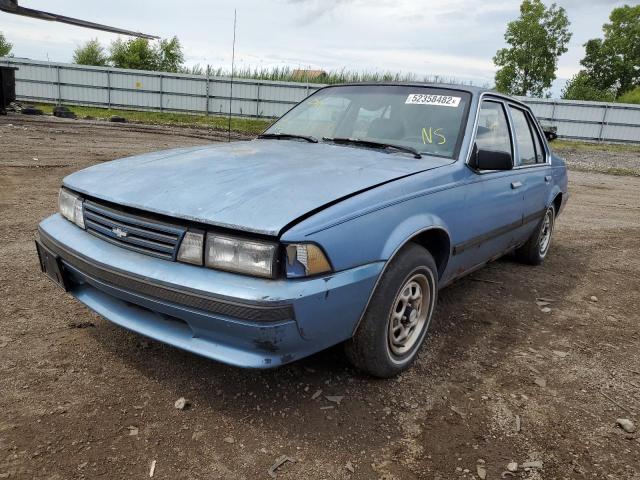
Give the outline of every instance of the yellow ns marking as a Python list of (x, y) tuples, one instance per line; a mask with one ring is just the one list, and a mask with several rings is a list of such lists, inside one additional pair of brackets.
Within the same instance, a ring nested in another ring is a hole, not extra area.
[(423, 144), (434, 144), (434, 136), (440, 138), (436, 138), (436, 145), (442, 145), (446, 143), (446, 137), (441, 133), (443, 129), (439, 128), (434, 129), (431, 127), (427, 128), (423, 128), (421, 133)]

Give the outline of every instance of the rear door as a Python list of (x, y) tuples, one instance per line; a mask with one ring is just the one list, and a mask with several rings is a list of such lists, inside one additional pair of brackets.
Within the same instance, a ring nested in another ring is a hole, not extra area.
[(529, 111), (510, 104), (509, 110), (516, 141), (517, 151), (514, 168), (520, 172), (523, 184), (524, 210), (523, 226), (520, 240), (526, 239), (542, 217), (546, 208), (546, 204), (550, 195), (552, 180), (548, 154), (546, 146), (541, 137), (537, 123)]

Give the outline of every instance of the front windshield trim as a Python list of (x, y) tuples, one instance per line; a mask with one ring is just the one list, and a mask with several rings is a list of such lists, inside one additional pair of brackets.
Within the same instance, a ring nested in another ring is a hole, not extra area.
[(406, 82), (397, 83), (391, 82), (364, 82), (362, 83), (349, 83), (333, 85), (329, 85), (319, 88), (298, 103), (294, 105), (271, 125), (264, 130), (263, 134), (268, 132), (302, 103), (327, 90), (354, 87), (360, 88), (371, 87), (404, 87), (420, 89), (431, 90), (430, 94), (449, 94), (458, 92), (464, 94), (466, 98), (465, 106), (460, 119), (459, 132), (455, 146), (450, 154), (446, 154), (415, 149), (423, 156), (430, 156), (452, 160), (454, 163), (460, 159), (461, 148), (465, 140), (468, 127), (469, 115), (477, 93), (473, 90), (453, 85), (438, 85)]

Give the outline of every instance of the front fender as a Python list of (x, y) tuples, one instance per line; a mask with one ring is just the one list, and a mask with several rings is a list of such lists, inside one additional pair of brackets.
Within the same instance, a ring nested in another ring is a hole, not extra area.
[(394, 228), (390, 234), (380, 254), (380, 259), (385, 261), (391, 259), (399, 249), (416, 236), (430, 230), (438, 229), (444, 231), (450, 239), (449, 231), (443, 220), (438, 216), (434, 214), (415, 214), (405, 219)]

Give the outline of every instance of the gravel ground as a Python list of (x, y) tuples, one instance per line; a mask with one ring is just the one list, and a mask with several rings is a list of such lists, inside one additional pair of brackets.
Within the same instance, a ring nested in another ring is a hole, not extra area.
[(622, 146), (618, 145), (613, 146), (608, 150), (601, 150), (601, 146), (597, 145), (590, 149), (588, 144), (578, 144), (578, 146), (563, 146), (554, 148), (555, 152), (560, 156), (564, 158), (569, 168), (578, 171), (589, 171), (614, 174), (619, 175), (627, 175), (640, 176), (640, 145), (635, 146), (627, 145)]
[[(199, 358), (118, 328), (94, 314), (54, 286), (39, 272), (33, 240), (38, 222), (55, 210), (60, 178), (80, 168), (125, 155), (169, 147), (198, 144), (220, 138), (220, 133), (192, 129), (114, 125), (9, 116), (0, 119), (0, 296), (0, 479), (147, 479), (154, 464), (154, 479), (270, 479), (269, 471), (283, 455), (291, 458), (273, 473), (280, 479), (477, 479), (486, 470), (487, 478), (568, 479), (640, 479), (640, 433), (626, 433), (615, 422), (620, 417), (640, 424), (640, 177), (571, 172), (570, 203), (558, 221), (554, 244), (543, 267), (526, 267), (505, 257), (442, 291), (431, 334), (414, 368), (394, 380), (373, 380), (347, 367), (339, 347), (273, 371), (244, 371)], [(597, 162), (617, 162), (621, 155), (596, 153)], [(173, 405), (182, 396), (191, 406), (179, 411)], [(511, 478), (505, 472), (510, 461), (520, 464)], [(548, 313), (535, 300), (548, 297)]]

